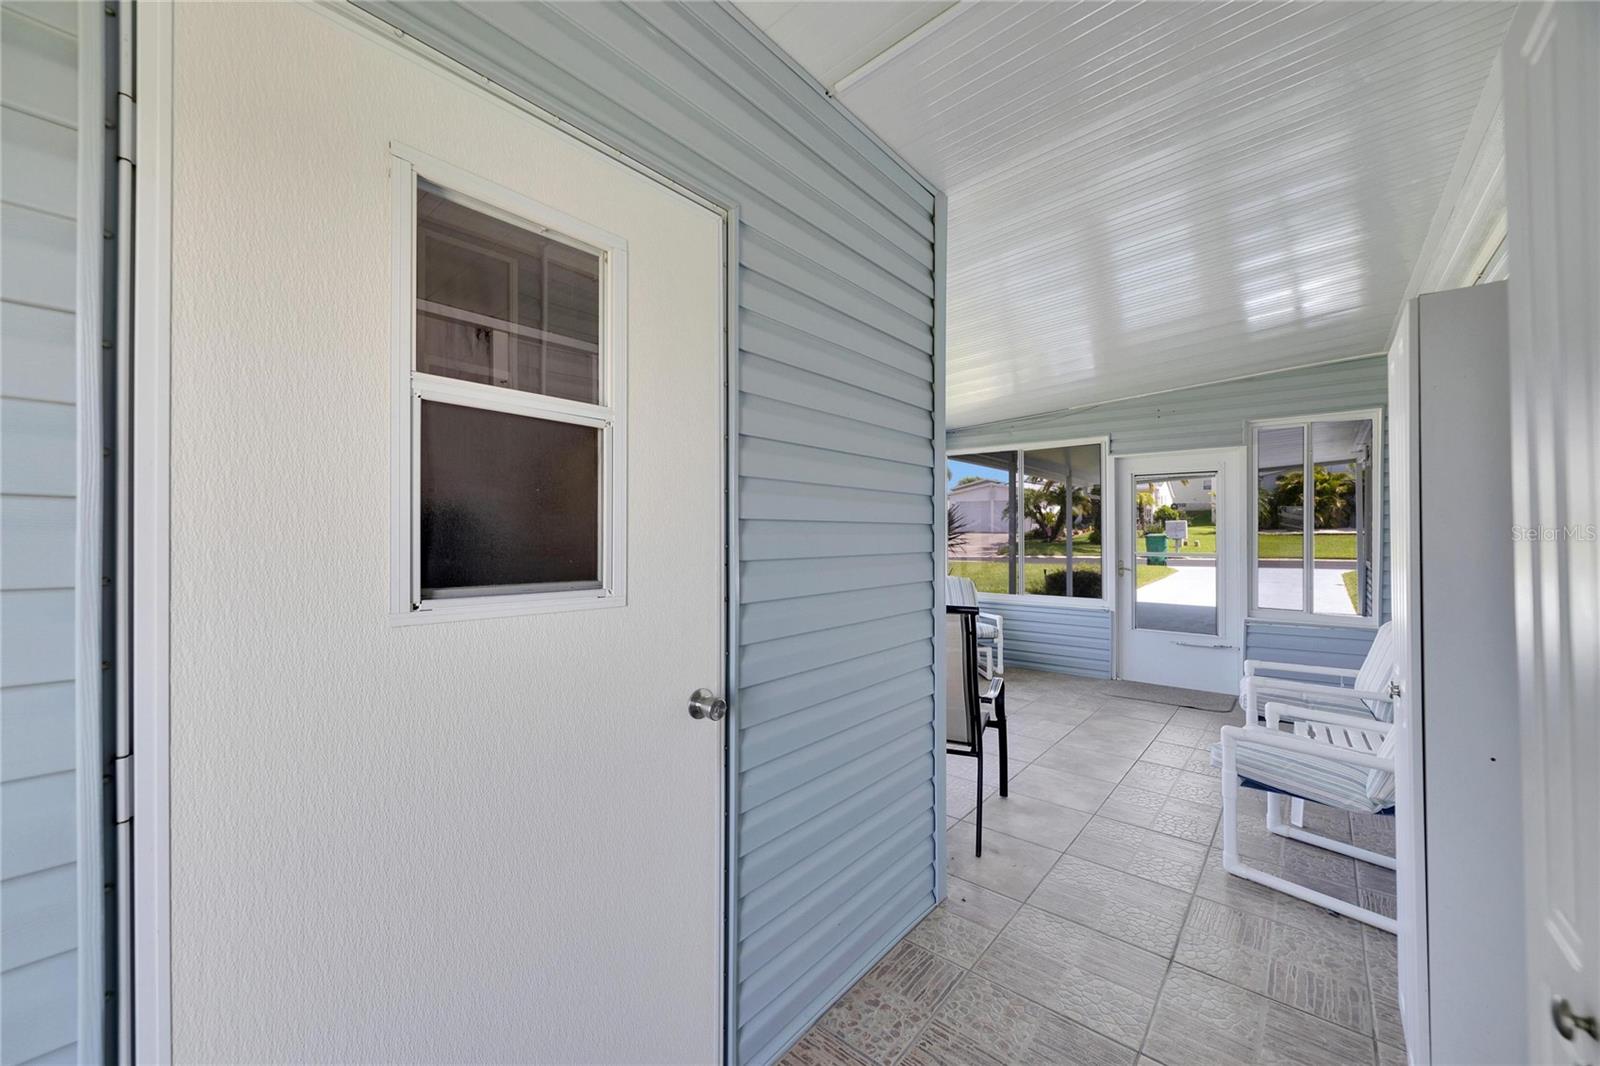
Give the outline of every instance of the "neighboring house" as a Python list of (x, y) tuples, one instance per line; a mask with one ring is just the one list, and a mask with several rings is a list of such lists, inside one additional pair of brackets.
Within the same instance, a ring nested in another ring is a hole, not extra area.
[(947, 497), (949, 507), (959, 517), (964, 533), (1009, 533), (1008, 488), (1006, 483), (988, 480), (975, 480), (959, 485), (949, 491)]

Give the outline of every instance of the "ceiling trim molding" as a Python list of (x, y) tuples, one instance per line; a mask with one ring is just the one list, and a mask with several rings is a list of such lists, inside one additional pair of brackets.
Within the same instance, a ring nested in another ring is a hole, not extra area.
[[(1495, 54), (1454, 165), (1433, 216), (1400, 305), (1391, 334), (1398, 329), (1405, 305), (1420, 293), (1472, 284), (1481, 276), (1505, 240), (1503, 102), (1503, 76), (1500, 55)], [(1472, 249), (1466, 268), (1453, 277), (1446, 273), (1465, 247)]]
[(978, 4), (979, 0), (961, 0), (946, 7), (906, 35), (876, 54), (848, 73), (837, 79), (827, 91), (829, 95), (836, 97), (880, 70), (912, 48), (918, 43)]
[(1029, 414), (997, 419), (950, 428), (946, 434), (968, 433), (1042, 419), (1049, 419), (1131, 401), (1166, 395), (1202, 388), (1314, 369), (1345, 363), (1388, 356), (1386, 351), (1376, 351), (1214, 379), (1167, 388), (1136, 393)]
[(716, 4), (761, 42), (772, 55), (800, 77), (819, 95), (850, 122), (878, 148), (886, 154), (931, 195), (937, 198), (943, 194), (942, 190), (858, 117), (808, 70), (783, 49), (732, 0), (713, 0)]

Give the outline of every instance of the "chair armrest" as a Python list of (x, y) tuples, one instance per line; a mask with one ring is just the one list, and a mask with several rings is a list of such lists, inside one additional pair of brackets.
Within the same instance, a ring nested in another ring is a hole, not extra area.
[(1251, 729), (1237, 726), (1226, 726), (1220, 731), (1224, 762), (1223, 773), (1237, 777), (1235, 744), (1243, 741), (1380, 771), (1395, 772), (1394, 759), (1318, 743), (1292, 734), (1260, 728)]
[(1358, 727), (1350, 727), (1352, 715), (1269, 701), (1264, 708), (1265, 724), (1255, 726), (1261, 730), (1276, 730), (1283, 720), (1313, 722), (1334, 726), (1357, 728), (1360, 732), (1387, 735), (1394, 724), (1375, 719), (1361, 718)]
[(981, 701), (993, 701), (998, 697), (1003, 688), (1004, 679), (1003, 676), (995, 676), (988, 679), (987, 685), (985, 690), (980, 692), (979, 697)]
[(1251, 695), (1258, 694), (1277, 696), (1299, 696), (1310, 699), (1374, 700), (1386, 703), (1393, 703), (1395, 698), (1386, 691), (1356, 689), (1271, 678), (1253, 677), (1246, 682), (1246, 692)]
[(1260, 660), (1246, 660), (1244, 664), (1244, 672), (1246, 676), (1255, 676), (1260, 670), (1270, 670), (1276, 672), (1301, 674), (1311, 676), (1320, 676), (1353, 678), (1360, 672), (1355, 669), (1324, 667)]

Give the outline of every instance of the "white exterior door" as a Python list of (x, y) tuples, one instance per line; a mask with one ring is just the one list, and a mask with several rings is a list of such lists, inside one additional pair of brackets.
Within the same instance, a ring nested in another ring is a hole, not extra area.
[(1518, 12), (1504, 48), (1512, 373), (1513, 519), (1527, 863), (1531, 1062), (1593, 1062), (1600, 1053), (1594, 1019), (1600, 1015), (1600, 763), (1600, 501), (1600, 322), (1594, 310), (1600, 267), (1600, 5), (1551, 4)]
[(1237, 691), (1242, 652), (1245, 569), (1243, 561), (1242, 454), (1237, 448), (1116, 457), (1116, 501), (1119, 536), (1117, 576), (1117, 676), (1122, 679), (1220, 692)]
[(177, 5), (172, 17), (170, 856), (172, 1055), (192, 1061), (718, 1061), (722, 1027), (722, 726), (687, 713), (691, 692), (723, 687), (723, 217), (343, 16), (300, 5)]

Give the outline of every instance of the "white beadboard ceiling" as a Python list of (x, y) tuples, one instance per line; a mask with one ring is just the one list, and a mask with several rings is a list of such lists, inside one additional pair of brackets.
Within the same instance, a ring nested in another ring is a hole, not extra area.
[(1506, 3), (767, 3), (746, 1), (740, 7), (884, 140), (948, 194), (948, 422), (952, 428), (1382, 351), (1512, 11)]

